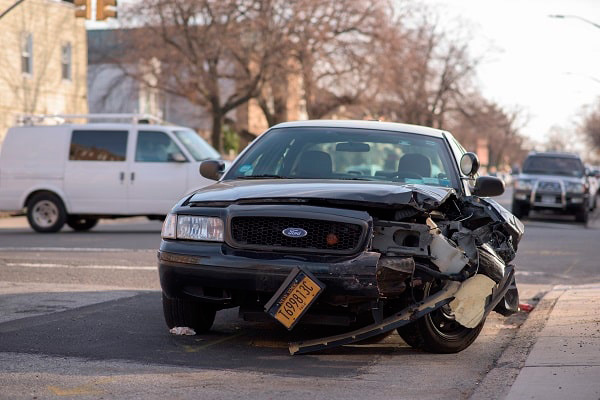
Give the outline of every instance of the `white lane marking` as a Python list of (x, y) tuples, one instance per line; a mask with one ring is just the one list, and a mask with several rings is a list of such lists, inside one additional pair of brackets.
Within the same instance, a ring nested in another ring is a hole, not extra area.
[(82, 269), (124, 270), (157, 270), (157, 266), (126, 266), (118, 265), (114, 266), (110, 265), (68, 265), (62, 264), (40, 263), (6, 263), (5, 266), (16, 267), (41, 268), (59, 268)]
[(40, 251), (42, 252), (46, 251), (51, 252), (51, 251), (58, 252), (148, 252), (150, 251), (155, 252), (158, 250), (150, 249), (138, 249), (116, 248), (87, 248), (65, 247), (0, 247), (0, 251)]

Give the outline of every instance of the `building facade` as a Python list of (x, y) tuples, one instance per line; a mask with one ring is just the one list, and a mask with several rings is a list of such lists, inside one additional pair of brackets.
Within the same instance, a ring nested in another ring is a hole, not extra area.
[[(72, 114), (87, 113), (87, 88), (86, 84), (87, 62), (86, 32), (83, 19), (75, 18), (75, 9), (72, 2), (52, 0), (28, 0), (19, 4), (0, 20), (0, 41), (3, 45), (0, 49), (0, 144), (9, 127), (13, 125), (20, 114)], [(15, 0), (0, 0), (0, 13), (15, 5)]]

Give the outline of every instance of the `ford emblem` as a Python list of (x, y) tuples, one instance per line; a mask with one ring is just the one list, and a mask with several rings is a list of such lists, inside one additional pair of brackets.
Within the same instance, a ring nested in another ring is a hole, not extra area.
[(283, 230), (282, 233), (284, 236), (292, 238), (301, 238), (306, 236), (308, 232), (305, 230), (301, 228), (295, 228), (291, 227)]

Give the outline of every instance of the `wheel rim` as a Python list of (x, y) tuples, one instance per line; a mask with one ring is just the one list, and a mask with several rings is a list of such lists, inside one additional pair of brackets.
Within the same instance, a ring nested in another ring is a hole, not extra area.
[(43, 228), (48, 228), (54, 225), (58, 221), (59, 215), (59, 211), (57, 206), (52, 202), (48, 200), (43, 200), (37, 203), (36, 203), (33, 209), (32, 216), (35, 223), (39, 226)]
[[(445, 305), (425, 316), (431, 327), (437, 335), (449, 341), (455, 341), (460, 339), (469, 334), (472, 329), (460, 325), (455, 319), (449, 305)], [(425, 297), (438, 291), (440, 288), (437, 282), (432, 283), (425, 288)]]

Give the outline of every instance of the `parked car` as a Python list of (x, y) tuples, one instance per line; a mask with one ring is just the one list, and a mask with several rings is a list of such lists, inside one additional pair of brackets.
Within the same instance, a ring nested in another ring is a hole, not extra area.
[(0, 155), (0, 210), (17, 212), (26, 209), (29, 225), (38, 232), (57, 232), (67, 223), (74, 230), (87, 230), (95, 226), (99, 218), (111, 218), (129, 216), (147, 216), (151, 218), (163, 218), (182, 195), (213, 182), (197, 175), (199, 163), (204, 160), (221, 158), (219, 153), (189, 128), (167, 125), (135, 123), (99, 123), (46, 125), (26, 124), (10, 128), (2, 144)]
[[(308, 121), (277, 124), (253, 142), (236, 160), (225, 174), (220, 161), (206, 161), (199, 166), (202, 176), (219, 181), (181, 199), (164, 221), (159, 256), (159, 269), (165, 321), (169, 327), (186, 326), (201, 332), (211, 329), (217, 310), (238, 306), (244, 319), (272, 318), (291, 330), (298, 322), (349, 326), (351, 333), (289, 345), (292, 354), (314, 351), (357, 341), (396, 329), (409, 345), (432, 352), (449, 353), (465, 350), (477, 337), (488, 313), (493, 310), (506, 315), (518, 310), (518, 294), (514, 280), (513, 258), (524, 229), (522, 223), (488, 196), (502, 195), (504, 184), (495, 177), (477, 177), (479, 163), (476, 154), (466, 152), (450, 133), (425, 127), (370, 121)], [(348, 165), (375, 165), (374, 174), (363, 168), (358, 176)], [(392, 170), (386, 163), (385, 153), (399, 156)]]
[[(589, 215), (589, 211), (595, 207), (596, 182), (592, 182), (595, 178), (586, 168), (578, 155), (569, 153), (547, 152), (537, 152), (529, 155), (524, 162), (521, 173), (514, 179), (514, 189), (512, 203), (512, 213), (519, 218), (527, 217), (531, 210), (538, 210), (551, 211), (557, 213), (575, 215), (576, 220), (580, 222), (587, 222)], [(594, 190), (594, 196), (590, 192)]]

